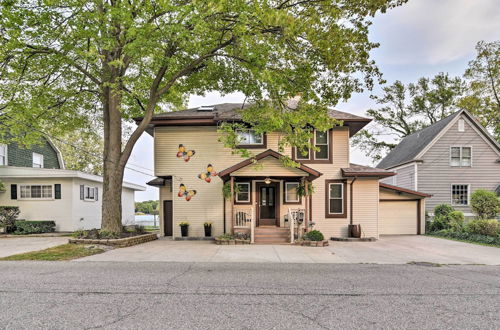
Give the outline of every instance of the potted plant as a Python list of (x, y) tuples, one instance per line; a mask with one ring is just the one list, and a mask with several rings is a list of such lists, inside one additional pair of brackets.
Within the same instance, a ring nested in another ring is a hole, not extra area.
[(181, 229), (181, 233), (182, 237), (186, 237), (188, 236), (188, 232), (189, 224), (188, 222), (181, 222), (177, 225), (179, 225)]
[(204, 226), (205, 237), (211, 237), (212, 235), (212, 222), (206, 222), (205, 221)]

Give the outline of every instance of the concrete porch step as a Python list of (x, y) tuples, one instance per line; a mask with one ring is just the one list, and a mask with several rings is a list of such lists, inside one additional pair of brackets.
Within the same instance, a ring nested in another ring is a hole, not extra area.
[(283, 228), (271, 226), (268, 227), (262, 226), (255, 228), (255, 243), (260, 244), (284, 244), (289, 243), (290, 237), (290, 232), (288, 228)]

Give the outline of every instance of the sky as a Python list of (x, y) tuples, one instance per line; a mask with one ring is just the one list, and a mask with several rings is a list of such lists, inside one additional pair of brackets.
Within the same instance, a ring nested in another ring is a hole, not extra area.
[[(380, 47), (371, 53), (388, 84), (396, 80), (406, 83), (414, 82), (421, 77), (431, 77), (441, 72), (446, 72), (453, 76), (462, 76), (469, 61), (475, 57), (475, 44), (482, 39), (488, 42), (500, 39), (500, 5), (498, 0), (409, 0), (407, 4), (374, 17), (370, 32), (370, 41), (380, 43)], [(126, 169), (125, 180), (143, 185), (153, 178), (153, 138), (145, 132), (135, 146)], [(365, 111), (376, 106), (370, 98), (371, 94), (377, 95), (381, 90), (381, 86), (376, 86), (373, 91), (354, 95), (348, 102), (338, 104), (335, 109), (364, 116)], [(191, 95), (188, 106), (193, 107), (229, 102), (243, 102), (244, 96), (238, 93), (222, 96), (217, 93), (211, 93), (204, 96)], [(148, 187), (146, 192), (136, 192), (136, 201), (158, 199), (158, 188)], [(351, 148), (351, 162), (366, 165), (373, 165), (370, 160), (358, 150)]]

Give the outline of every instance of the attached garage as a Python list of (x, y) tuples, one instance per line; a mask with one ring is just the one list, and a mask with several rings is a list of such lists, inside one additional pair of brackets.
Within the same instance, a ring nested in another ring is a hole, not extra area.
[(430, 195), (419, 192), (398, 187), (386, 184), (380, 183), (379, 222), (379, 235), (413, 235), (420, 234), (425, 232), (425, 198), (430, 196)]

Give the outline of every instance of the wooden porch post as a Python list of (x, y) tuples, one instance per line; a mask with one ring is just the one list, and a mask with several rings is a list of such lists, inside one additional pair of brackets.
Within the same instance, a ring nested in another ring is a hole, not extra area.
[(230, 177), (231, 195), (231, 229), (230, 233), (234, 235), (234, 225), (235, 227), (234, 220), (234, 177), (232, 176)]
[(308, 200), (309, 202), (309, 197), (307, 194), (309, 187), (309, 181), (304, 179), (304, 184), (306, 195), (305, 197), (304, 195), (305, 201), (305, 212), (304, 219), (305, 229), (304, 227), (305, 232), (307, 232), (309, 227), (309, 221), (310, 221), (309, 217), (309, 213), (308, 211), (310, 206)]

